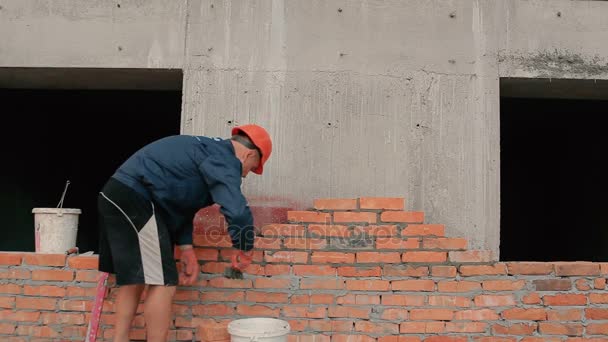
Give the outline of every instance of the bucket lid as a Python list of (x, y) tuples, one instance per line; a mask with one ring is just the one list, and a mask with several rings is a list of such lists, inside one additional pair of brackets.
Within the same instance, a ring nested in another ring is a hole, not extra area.
[(243, 319), (238, 319), (231, 322), (227, 325), (228, 332), (232, 335), (244, 337), (272, 337), (286, 335), (290, 330), (290, 326), (288, 322), (283, 320), (271, 318), (247, 318)]
[(41, 213), (44, 214), (81, 214), (81, 210), (80, 209), (68, 208), (33, 208), (32, 213), (37, 214)]

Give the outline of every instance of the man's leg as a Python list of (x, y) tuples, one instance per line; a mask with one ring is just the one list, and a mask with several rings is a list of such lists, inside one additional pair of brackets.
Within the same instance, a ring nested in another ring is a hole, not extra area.
[(148, 342), (166, 342), (172, 315), (172, 300), (176, 290), (176, 286), (153, 285), (149, 285), (145, 302), (144, 313), (146, 324), (146, 333)]
[(145, 285), (141, 284), (139, 285), (124, 285), (119, 287), (116, 302), (116, 310), (115, 312), (116, 320), (114, 336), (114, 342), (129, 342), (129, 332), (131, 328), (132, 321), (137, 309)]

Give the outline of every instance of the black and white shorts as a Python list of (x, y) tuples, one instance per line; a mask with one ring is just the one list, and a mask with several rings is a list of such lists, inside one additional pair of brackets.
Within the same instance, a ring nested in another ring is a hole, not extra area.
[(143, 284), (176, 286), (178, 282), (176, 262), (174, 255), (174, 246), (169, 230), (163, 219), (163, 212), (134, 190), (115, 179), (111, 178), (105, 185), (98, 197), (99, 227), (100, 232), (99, 271), (115, 274), (117, 285)]

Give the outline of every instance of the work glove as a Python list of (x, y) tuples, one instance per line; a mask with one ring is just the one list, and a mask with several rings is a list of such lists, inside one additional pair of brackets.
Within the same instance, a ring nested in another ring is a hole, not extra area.
[(192, 285), (197, 279), (200, 269), (199, 263), (193, 248), (191, 246), (183, 248), (180, 245), (181, 253), (180, 259), (182, 268), (179, 277), (179, 283), (182, 285)]
[(244, 251), (240, 250), (237, 253), (233, 254), (232, 258), (232, 262), (231, 264), (232, 268), (238, 270), (242, 272), (252, 263), (253, 255), (253, 250), (248, 251)]

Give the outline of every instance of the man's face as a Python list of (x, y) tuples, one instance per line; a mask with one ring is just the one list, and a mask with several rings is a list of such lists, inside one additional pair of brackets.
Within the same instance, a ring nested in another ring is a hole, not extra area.
[(261, 160), (259, 153), (257, 150), (250, 150), (245, 157), (245, 158), (242, 162), (242, 177), (245, 178), (248, 174), (249, 172), (258, 167), (259, 164)]

